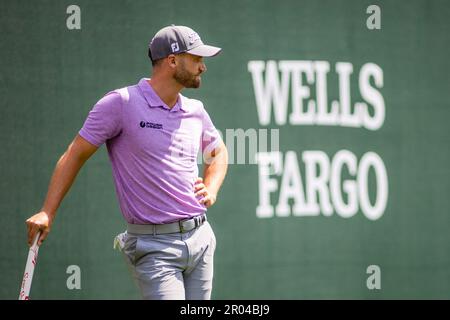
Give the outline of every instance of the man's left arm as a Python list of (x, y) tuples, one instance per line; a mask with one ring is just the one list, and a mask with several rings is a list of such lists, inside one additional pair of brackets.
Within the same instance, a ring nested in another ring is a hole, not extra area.
[(228, 153), (225, 145), (222, 140), (218, 146), (208, 154), (205, 155), (205, 161), (203, 174), (204, 178), (198, 177), (194, 186), (194, 191), (197, 197), (201, 194), (202, 198), (199, 202), (204, 204), (207, 208), (211, 206), (216, 202), (217, 195), (225, 177), (228, 165)]

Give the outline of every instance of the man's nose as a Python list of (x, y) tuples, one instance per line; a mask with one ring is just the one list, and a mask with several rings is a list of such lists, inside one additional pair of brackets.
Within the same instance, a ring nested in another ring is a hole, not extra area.
[(201, 63), (200, 68), (199, 68), (202, 73), (206, 72), (207, 70), (205, 63)]

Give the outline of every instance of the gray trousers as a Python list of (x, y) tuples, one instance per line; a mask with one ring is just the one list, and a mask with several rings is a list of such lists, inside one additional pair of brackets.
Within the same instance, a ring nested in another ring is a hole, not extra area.
[(186, 233), (175, 233), (155, 235), (149, 234), (134, 234), (126, 232), (120, 235), (122, 242), (121, 250), (132, 274), (136, 281), (144, 299), (161, 300), (207, 300), (211, 297), (213, 274), (213, 257), (216, 245), (215, 235), (207, 221), (200, 226)]

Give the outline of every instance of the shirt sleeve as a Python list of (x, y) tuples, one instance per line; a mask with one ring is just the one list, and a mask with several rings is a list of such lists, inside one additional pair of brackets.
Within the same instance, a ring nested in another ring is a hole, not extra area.
[(212, 122), (206, 110), (203, 107), (203, 118), (202, 123), (203, 121), (202, 139), (201, 143), (202, 151), (204, 154), (206, 152), (210, 152), (216, 148), (222, 140), (220, 135), (219, 133)]
[(78, 134), (91, 143), (98, 147), (104, 143), (109, 139), (113, 138), (120, 134), (122, 127), (122, 99), (120, 93), (113, 91), (108, 93), (94, 105)]

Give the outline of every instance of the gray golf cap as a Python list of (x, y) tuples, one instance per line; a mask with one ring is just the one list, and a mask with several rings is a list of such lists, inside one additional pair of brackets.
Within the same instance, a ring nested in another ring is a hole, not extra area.
[(153, 61), (166, 57), (171, 54), (188, 53), (194, 55), (205, 57), (211, 57), (217, 55), (222, 49), (220, 48), (204, 44), (199, 36), (195, 31), (188, 27), (171, 25), (162, 29), (155, 34), (149, 45), (151, 57)]

